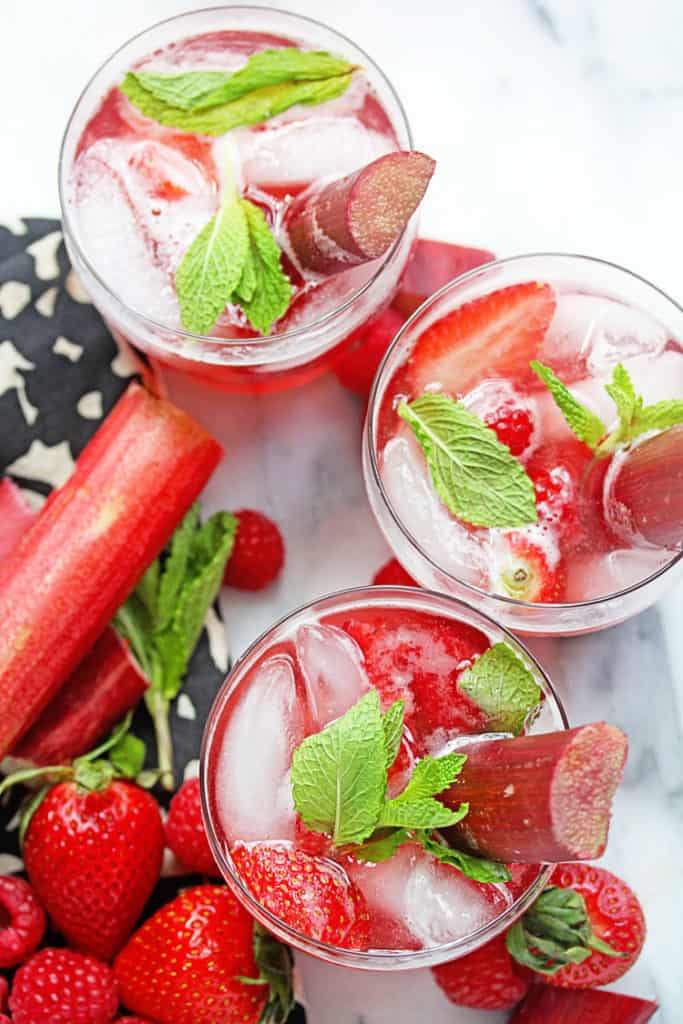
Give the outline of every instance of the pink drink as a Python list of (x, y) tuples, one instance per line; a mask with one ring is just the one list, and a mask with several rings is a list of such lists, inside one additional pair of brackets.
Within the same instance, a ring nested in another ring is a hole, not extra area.
[[(62, 197), (70, 253), (89, 291), (114, 330), (163, 361), (223, 388), (264, 390), (302, 381), (329, 363), (331, 351), (362, 328), (369, 318), (390, 300), (406, 259), (413, 230), (407, 232), (395, 252), (328, 278), (301, 268), (289, 247), (282, 216), (294, 196), (314, 190), (410, 143), (398, 101), (379, 71), (345, 39), (308, 20), (267, 10), (225, 8), (183, 16), (155, 27), (125, 46), (98, 74), (81, 99), (67, 131), (62, 164)], [(203, 70), (237, 71), (255, 52), (285, 47), (326, 49), (361, 66), (343, 95), (315, 106), (297, 105), (264, 123), (237, 128), (218, 138), (165, 127), (142, 115), (117, 86), (127, 70), (172, 74)], [(228, 151), (239, 191), (262, 209), (283, 252), (283, 268), (294, 288), (291, 303), (265, 340), (249, 323), (238, 305), (228, 305), (206, 339), (198, 340), (182, 330), (173, 275), (189, 245), (217, 210)]]
[[(405, 701), (405, 731), (399, 754), (389, 773), (389, 797), (402, 790), (417, 760), (486, 742), (490, 735), (483, 712), (455, 685), (463, 672), (495, 642), (508, 642), (530, 668), (546, 696), (539, 714), (526, 723), (532, 733), (564, 727), (562, 712), (539, 669), (509, 636), (472, 609), (435, 595), (375, 588), (335, 595), (295, 614), (261, 638), (236, 666), (214, 706), (205, 735), (202, 766), (205, 809), (215, 853), (229, 883), (255, 916), (280, 938), (294, 946), (311, 1024), (356, 1022), (359, 1012), (369, 1024), (387, 1020), (414, 1021), (420, 999), (435, 1023), (475, 1019), (447, 1002), (429, 969), (396, 974), (400, 969), (423, 968), (461, 956), (495, 935), (518, 916), (541, 889), (547, 872), (536, 864), (514, 865), (510, 883), (486, 884), (472, 881), (450, 865), (442, 864), (411, 842), (387, 862), (370, 864), (332, 846), (328, 838), (305, 827), (294, 809), (290, 773), (293, 751), (303, 740), (337, 719), (374, 687), (378, 690), (384, 710), (400, 697)], [(245, 851), (263, 850), (264, 846), (303, 854), (348, 887), (348, 929), (338, 945), (300, 929), (300, 922), (273, 916), (253, 897), (238, 870)]]
[[(615, 404), (606, 391), (618, 362), (624, 366), (646, 405), (683, 396), (683, 319), (676, 305), (643, 281), (607, 264), (568, 257), (532, 257), (510, 260), (464, 276), (423, 305), (396, 342), (378, 377), (368, 419), (365, 464), (368, 493), (378, 519), (402, 564), (421, 584), (472, 598), (519, 630), (566, 633), (607, 626), (645, 607), (660, 594), (664, 570), (678, 560), (679, 544), (669, 547), (648, 542), (629, 528), (619, 501), (619, 475), (627, 456), (623, 449), (599, 459), (572, 432), (550, 392), (528, 365), (534, 359), (549, 367), (583, 405), (599, 416), (610, 432), (618, 421)], [(398, 413), (399, 404), (436, 391), (457, 400), (494, 430), (525, 469), (534, 486), (538, 521), (518, 528), (476, 527), (455, 516), (437, 493), (424, 452), (409, 424)], [(652, 501), (676, 501), (673, 487), (652, 495)], [(652, 435), (651, 431), (635, 441), (636, 446)]]

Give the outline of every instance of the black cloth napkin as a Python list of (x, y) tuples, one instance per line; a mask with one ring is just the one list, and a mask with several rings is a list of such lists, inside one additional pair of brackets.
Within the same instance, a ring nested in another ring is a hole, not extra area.
[[(36, 507), (52, 488), (62, 483), (79, 453), (142, 365), (130, 351), (120, 350), (72, 272), (62, 237), (60, 221), (31, 217), (0, 228), (0, 471), (12, 477)], [(195, 770), (203, 726), (214, 697), (225, 674), (226, 664), (218, 643), (210, 647), (208, 635), (204, 632), (192, 661), (183, 690), (185, 696), (171, 713), (177, 778)], [(17, 796), (0, 809), (0, 874), (15, 866), (6, 857), (19, 857), (15, 817), (18, 801)], [(175, 896), (176, 891), (199, 880), (186, 877), (161, 879), (145, 913), (149, 913)], [(136, 714), (133, 731), (147, 741), (150, 765), (154, 760), (153, 730), (143, 708)], [(304, 1021), (303, 1011), (295, 1011), (291, 1023)], [(167, 804), (170, 796), (157, 791), (161, 803)], [(59, 943), (59, 936), (48, 936), (50, 942)]]

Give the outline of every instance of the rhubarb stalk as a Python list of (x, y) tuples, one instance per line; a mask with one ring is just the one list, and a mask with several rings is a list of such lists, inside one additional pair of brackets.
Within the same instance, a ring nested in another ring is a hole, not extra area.
[(683, 425), (677, 425), (649, 438), (618, 457), (616, 472), (608, 488), (606, 509), (610, 525), (631, 544), (652, 545), (679, 550), (683, 549)]
[(12, 480), (6, 477), (0, 480), (0, 562), (4, 560), (19, 542), (35, 518), (37, 514), (27, 503), (20, 490)]
[(658, 1004), (652, 1001), (595, 989), (591, 990), (564, 990), (541, 985), (531, 987), (524, 1001), (517, 1009), (511, 1018), (509, 1024), (646, 1024), (658, 1010)]
[(565, 731), (482, 742), (467, 748), (467, 760), (461, 773), (446, 794), (439, 798), (454, 809), (464, 802), (469, 803), (470, 809), (464, 820), (447, 832), (452, 843), (501, 862), (558, 862), (598, 858), (606, 846), (613, 797), (622, 776), (627, 753), (627, 739), (620, 730), (603, 722)]
[(321, 274), (331, 275), (382, 256), (400, 236), (422, 199), (434, 171), (435, 163), (430, 157), (415, 151), (388, 153), (365, 167), (312, 193), (304, 194), (294, 199), (286, 215), (285, 225), (291, 247), (300, 266)]
[(0, 759), (14, 747), (95, 642), (151, 562), (156, 558), (217, 465), (222, 449), (194, 420), (165, 400), (153, 396), (136, 384), (131, 385), (79, 457), (74, 473), (62, 488), (53, 491), (34, 523), (0, 568)]

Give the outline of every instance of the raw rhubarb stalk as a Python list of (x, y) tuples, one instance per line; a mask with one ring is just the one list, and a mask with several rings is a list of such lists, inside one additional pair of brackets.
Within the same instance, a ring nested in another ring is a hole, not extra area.
[(291, 246), (300, 266), (327, 276), (382, 256), (400, 236), (423, 197), (434, 170), (435, 162), (424, 154), (414, 151), (388, 153), (355, 173), (331, 183), (315, 193), (297, 197), (290, 206), (285, 224)]
[(165, 400), (132, 383), (79, 457), (74, 473), (63, 487), (53, 492), (30, 529), (0, 567), (0, 759), (14, 747), (95, 642), (149, 565), (157, 556), (215, 468), (222, 452), (219, 445), (191, 418)]
[(670, 428), (644, 441), (622, 455), (617, 455), (616, 471), (608, 487), (606, 510), (610, 525), (631, 544), (649, 544), (678, 550), (683, 549), (683, 424)]
[(109, 626), (88, 654), (60, 689), (12, 753), (14, 758), (40, 766), (65, 764), (88, 751), (141, 701), (149, 683), (130, 654), (127, 643)]
[(598, 858), (606, 846), (613, 796), (621, 779), (627, 754), (627, 739), (620, 730), (602, 722), (565, 731), (483, 742), (466, 749), (467, 760), (460, 776), (442, 800), (456, 809), (462, 801), (470, 803), (469, 814), (447, 834), (453, 843), (501, 862), (558, 862)]
[(425, 300), (439, 289), (459, 276), (472, 269), (495, 259), (494, 254), (486, 250), (470, 248), (435, 240), (420, 238), (414, 244), (409, 262), (403, 275), (397, 292), (392, 301), (392, 307), (406, 317), (410, 316)]
[(35, 518), (37, 513), (29, 506), (18, 487), (8, 477), (0, 479), (0, 562), (7, 556), (18, 543)]
[(543, 985), (536, 985), (531, 987), (524, 1001), (516, 1010), (508, 1024), (646, 1024), (658, 1010), (658, 1004), (652, 1001), (599, 990), (565, 990)]

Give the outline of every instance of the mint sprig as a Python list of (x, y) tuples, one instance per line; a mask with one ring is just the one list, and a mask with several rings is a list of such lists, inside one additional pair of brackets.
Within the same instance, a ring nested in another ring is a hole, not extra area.
[(458, 681), (459, 688), (474, 701), (486, 716), (488, 728), (492, 731), (508, 732), (517, 735), (521, 732), (530, 713), (540, 706), (542, 692), (532, 672), (508, 644), (500, 642), (493, 645), (480, 656), (469, 669), (462, 673)]
[(665, 429), (683, 422), (683, 399), (665, 400), (646, 406), (643, 397), (637, 394), (629, 373), (621, 362), (614, 368), (611, 382), (604, 387), (615, 404), (619, 422), (616, 428), (608, 433), (608, 428), (598, 416), (579, 401), (549, 368), (537, 361), (531, 361), (531, 367), (546, 385), (570, 428), (580, 440), (587, 444), (598, 458), (609, 456), (620, 447), (626, 446), (646, 432)]
[(424, 452), (436, 492), (449, 509), (462, 520), (475, 526), (513, 528), (536, 522), (538, 518), (533, 483), (522, 465), (498, 439), (496, 433), (460, 403), (441, 393), (426, 393), (410, 403), (401, 402), (398, 408), (399, 415), (410, 425)]

